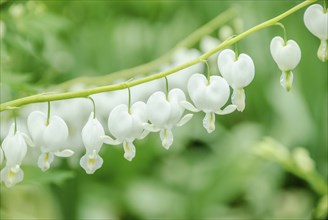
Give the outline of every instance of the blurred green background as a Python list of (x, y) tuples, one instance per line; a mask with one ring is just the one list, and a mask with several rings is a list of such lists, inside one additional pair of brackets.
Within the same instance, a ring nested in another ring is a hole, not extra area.
[[(256, 68), (256, 77), (250, 86), (246, 88), (247, 106), (243, 113), (238, 112), (222, 117), (217, 117), (216, 130), (211, 136), (201, 127), (203, 114), (196, 115), (188, 125), (174, 130), (175, 141), (169, 152), (162, 148), (157, 134), (151, 134), (143, 141), (136, 141), (137, 155), (132, 163), (123, 158), (121, 148), (103, 147), (101, 154), (104, 159), (104, 166), (93, 175), (87, 175), (77, 164), (73, 167), (64, 159), (59, 166), (43, 173), (34, 165), (22, 165), (25, 173), (24, 181), (9, 190), (1, 183), (0, 219), (152, 219), (157, 218), (206, 219), (253, 219), (276, 218), (310, 219), (317, 215), (319, 200), (324, 208), (327, 199), (321, 197), (328, 192), (326, 183), (321, 194), (308, 183), (328, 179), (327, 150), (327, 63), (320, 62), (315, 55), (320, 43), (303, 25), (303, 9), (282, 21), (286, 28), (288, 37), (297, 41), (302, 51), (302, 59), (295, 71), (293, 91), (286, 93), (279, 85), (280, 72), (270, 55), (269, 46), (272, 37), (283, 34), (279, 27), (271, 27), (251, 35), (238, 43), (239, 51), (247, 53), (253, 58)], [(2, 1), (0, 7), (2, 28), (1, 45), (1, 103), (14, 99), (39, 92), (51, 86), (79, 76), (96, 76), (131, 67), (153, 60), (166, 52), (196, 29), (230, 7), (236, 7), (244, 30), (283, 12), (302, 1), (104, 1), (79, 0), (75, 1)], [(275, 150), (290, 151), (300, 146), (307, 150), (312, 160), (304, 153), (300, 164), (315, 164), (315, 168), (303, 173), (292, 153), (284, 162)], [(282, 146), (271, 141), (260, 142), (267, 136), (276, 139)], [(214, 31), (211, 36), (218, 37), (218, 31)], [(295, 163), (293, 168), (288, 167), (288, 163)], [(272, 152), (264, 153), (267, 146)], [(324, 219), (326, 214), (321, 214), (320, 218)], [(217, 69), (211, 74), (219, 74)], [(198, 43), (192, 47), (199, 48)]]

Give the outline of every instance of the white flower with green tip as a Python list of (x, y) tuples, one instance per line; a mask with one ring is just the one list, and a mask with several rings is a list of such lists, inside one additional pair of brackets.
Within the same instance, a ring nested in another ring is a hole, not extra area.
[(244, 88), (250, 84), (254, 78), (255, 73), (255, 69), (253, 61), (251, 57), (243, 53), (237, 56), (233, 50), (229, 49), (224, 49), (219, 55), (218, 60), (218, 64), (219, 70), (224, 78), (233, 89), (233, 93), (231, 99), (233, 104), (237, 106), (237, 111), (243, 111), (245, 108), (245, 95)]
[(41, 154), (38, 159), (38, 165), (43, 172), (49, 169), (51, 164), (54, 160), (54, 156), (61, 157), (70, 157), (75, 153), (69, 149), (62, 149), (68, 137), (68, 128), (64, 120), (58, 116), (50, 116), (47, 124), (47, 116), (43, 112), (37, 111), (33, 111), (28, 117), (27, 121), (28, 129), (34, 142), (41, 150)]
[(24, 173), (20, 166), (27, 153), (27, 145), (34, 146), (31, 139), (24, 133), (19, 131), (15, 131), (15, 125), (13, 124), (10, 129), (8, 134), (4, 140), (2, 144), (3, 156), (3, 160), (5, 157), (6, 163), (5, 167), (1, 171), (0, 175), (1, 179), (7, 187), (11, 187), (18, 183), (22, 181), (24, 176)]
[(143, 127), (143, 123), (147, 122), (146, 105), (144, 102), (138, 101), (132, 105), (130, 109), (126, 104), (121, 104), (115, 107), (111, 112), (108, 119), (108, 127), (110, 132), (116, 139), (114, 140), (107, 136), (106, 135), (103, 139), (105, 143), (115, 145), (123, 143), (124, 155), (125, 159), (131, 161), (135, 157), (136, 151), (133, 141), (136, 139), (143, 139), (149, 132), (145, 131)]
[(192, 114), (188, 114), (183, 117), (184, 109), (180, 103), (186, 100), (184, 92), (180, 89), (171, 89), (166, 98), (166, 93), (160, 91), (156, 92), (150, 96), (147, 102), (147, 112), (148, 118), (151, 124), (147, 123), (144, 124), (145, 129), (151, 132), (160, 132), (160, 137), (162, 142), (162, 146), (167, 149), (172, 145), (173, 139), (172, 128), (176, 126), (181, 126), (188, 122), (192, 118)]
[(225, 79), (219, 76), (210, 76), (210, 81), (202, 74), (197, 73), (191, 76), (188, 83), (188, 89), (189, 95), (194, 104), (194, 105), (186, 101), (181, 101), (181, 104), (184, 108), (193, 112), (197, 112), (202, 111), (206, 114), (203, 120), (203, 126), (209, 134), (215, 130), (215, 114), (222, 115), (231, 113), (236, 110), (236, 105), (229, 105), (222, 109), (228, 100), (230, 95), (229, 86)]

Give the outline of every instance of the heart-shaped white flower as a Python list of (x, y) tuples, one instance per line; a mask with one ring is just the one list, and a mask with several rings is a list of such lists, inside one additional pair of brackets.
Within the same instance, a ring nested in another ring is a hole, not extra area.
[(68, 157), (72, 156), (74, 152), (69, 149), (62, 149), (68, 137), (68, 128), (64, 120), (58, 116), (50, 116), (48, 125), (47, 122), (47, 116), (43, 112), (35, 111), (30, 113), (27, 120), (28, 129), (34, 142), (41, 150), (41, 154), (38, 160), (38, 166), (44, 171), (49, 170), (50, 166), (54, 159), (54, 156), (63, 157)]
[(301, 52), (300, 48), (297, 43), (293, 40), (289, 40), (285, 43), (284, 39), (279, 36), (275, 36), (272, 40), (270, 44), (270, 48), (271, 54), (274, 60), (277, 64), (280, 70), (283, 71), (289, 71), (295, 69), (295, 67), (299, 64), (301, 57)]
[(224, 78), (233, 89), (234, 91), (232, 97), (232, 103), (236, 105), (238, 111), (243, 111), (245, 107), (245, 96), (243, 88), (249, 85), (252, 81), (254, 77), (255, 73), (255, 69), (253, 61), (251, 57), (246, 54), (242, 53), (237, 58), (234, 51), (230, 49), (225, 49), (219, 54), (218, 61), (218, 66), (221, 73)]
[(301, 59), (301, 51), (298, 45), (295, 41), (289, 39), (286, 43), (283, 38), (277, 36), (272, 39), (272, 40), (270, 44), (270, 48), (271, 54), (274, 60), (277, 64), (282, 73), (280, 80), (281, 85), (288, 91), (290, 90), (292, 85), (293, 79), (293, 75), (292, 71), (299, 63)]
[(143, 125), (146, 121), (147, 123), (146, 104), (140, 101), (135, 103), (131, 106), (130, 111), (127, 105), (123, 104), (116, 106), (111, 112), (108, 119), (108, 126), (110, 133), (116, 138), (115, 143), (108, 139), (104, 138), (104, 142), (109, 144), (113, 144), (123, 143), (123, 147), (125, 152), (124, 156), (127, 160), (131, 161), (135, 156), (136, 151), (133, 142), (136, 139), (143, 139), (149, 132), (144, 131)]
[(89, 117), (88, 121), (87, 122), (83, 128), (81, 134), (83, 143), (86, 149), (86, 154), (81, 158), (80, 163), (81, 167), (89, 174), (93, 174), (95, 171), (101, 167), (103, 163), (103, 159), (98, 154), (103, 144), (103, 138), (105, 134), (103, 127), (99, 121), (94, 117), (94, 112), (92, 112)]
[(169, 91), (167, 98), (164, 93), (160, 91), (156, 92), (150, 96), (147, 102), (147, 108), (146, 108), (149, 121), (151, 122), (151, 124), (145, 123), (144, 125), (145, 129), (152, 132), (156, 132), (160, 131), (160, 135), (163, 147), (167, 149), (172, 145), (173, 141), (173, 135), (171, 130), (175, 126), (181, 126), (188, 122), (192, 118), (192, 114), (188, 114), (183, 117), (184, 109), (179, 103), (186, 100), (185, 95), (181, 89), (176, 89)]
[(321, 43), (317, 54), (319, 59), (324, 62), (328, 60), (328, 50), (327, 46), (328, 42), (328, 11), (324, 11), (324, 8), (319, 4), (314, 4), (307, 8), (307, 9), (304, 14), (304, 21), (305, 25), (311, 33), (317, 37), (321, 40)]
[(228, 114), (232, 112), (236, 109), (236, 105), (228, 105), (225, 109), (221, 110), (228, 100), (230, 95), (230, 91), (229, 86), (225, 79), (219, 76), (211, 76), (209, 82), (203, 74), (196, 74), (192, 75), (188, 82), (188, 89), (189, 95), (195, 106), (190, 103), (186, 101), (181, 101), (181, 105), (185, 108), (193, 112), (204, 111), (206, 115), (203, 121), (203, 125), (209, 134), (215, 130), (215, 114), (223, 115)]
[(8, 134), (4, 140), (2, 144), (2, 148), (4, 155), (5, 160), (6, 158), (6, 166), (1, 171), (0, 175), (1, 179), (7, 187), (11, 187), (23, 180), (24, 175), (23, 171), (20, 167), (21, 164), (26, 155), (27, 151), (27, 145), (34, 146), (30, 138), (24, 133), (19, 131), (15, 131), (15, 126), (13, 123)]

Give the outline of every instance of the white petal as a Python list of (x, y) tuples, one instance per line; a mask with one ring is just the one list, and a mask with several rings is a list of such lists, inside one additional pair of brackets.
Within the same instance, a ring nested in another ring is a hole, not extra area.
[(111, 112), (108, 119), (108, 126), (109, 130), (114, 137), (119, 140), (123, 140), (126, 139), (131, 131), (133, 124), (133, 120), (132, 115), (128, 113), (128, 109), (127, 105), (121, 104), (114, 108)]
[(215, 129), (215, 114), (212, 112), (208, 113), (207, 112), (203, 120), (203, 126), (206, 130), (208, 133), (212, 133)]
[(243, 53), (239, 55), (238, 59), (234, 64), (232, 68), (232, 72), (233, 82), (231, 85), (232, 88), (243, 88), (247, 86), (251, 83), (254, 78), (255, 74), (255, 67), (252, 58), (248, 55)]
[(292, 71), (285, 71), (287, 72), (282, 72), (280, 79), (280, 83), (283, 88), (288, 92), (290, 91), (293, 83), (293, 79), (294, 77)]
[(132, 160), (135, 156), (136, 155), (136, 151), (135, 147), (132, 142), (124, 141), (123, 144), (124, 154), (124, 158), (128, 160), (128, 161), (132, 161)]
[(2, 148), (4, 155), (6, 159), (6, 165), (10, 167), (16, 166), (17, 164), (20, 165), (25, 157), (27, 152), (27, 146), (25, 142), (24, 138), (21, 134), (21, 132), (17, 131), (15, 135), (11, 136), (7, 136), (4, 140), (2, 144)]
[(280, 37), (278, 36), (273, 38), (270, 44), (270, 50), (273, 58), (277, 64), (280, 70), (285, 71), (293, 70), (298, 64), (300, 62), (301, 56), (301, 51), (298, 45), (295, 41), (291, 40), (286, 41), (288, 42), (284, 46), (284, 40)]
[(190, 103), (191, 102), (185, 101), (181, 101), (180, 104), (182, 106), (186, 109), (192, 112), (198, 112), (201, 110), (199, 110)]
[(18, 166), (20, 165), (15, 165), (17, 166), (11, 167), (6, 166), (6, 167), (2, 169), (0, 174), (1, 180), (2, 181), (5, 183), (6, 187), (11, 187), (22, 181), (24, 177), (24, 173), (20, 167)]
[(188, 83), (188, 89), (190, 97), (194, 103), (197, 109), (206, 112), (214, 112), (222, 107), (228, 100), (230, 95), (230, 91), (229, 86), (226, 80), (219, 76), (211, 76), (209, 82), (204, 75), (194, 74), (190, 79)]
[(156, 92), (150, 96), (148, 100), (146, 105), (147, 105), (146, 109), (149, 121), (153, 124), (158, 127), (164, 127), (170, 116), (171, 108), (171, 106), (167, 99), (166, 101), (166, 96), (163, 92), (159, 91), (160, 92)]
[(81, 167), (85, 170), (87, 174), (92, 174), (98, 169), (101, 167), (103, 163), (103, 159), (99, 156), (95, 150), (90, 154), (86, 154), (80, 159), (80, 163)]
[(173, 88), (175, 89), (170, 90), (168, 96), (169, 102), (175, 102), (180, 103), (180, 102), (185, 100), (186, 98), (184, 93), (181, 89), (177, 88)]
[(35, 147), (35, 145), (31, 139), (27, 134), (20, 132), (20, 133), (23, 137), (26, 143), (31, 147)]
[(160, 131), (160, 128), (156, 127), (154, 124), (144, 123), (142, 124), (144, 129), (147, 130), (151, 132), (156, 132)]
[(107, 144), (112, 145), (117, 145), (123, 143), (118, 140), (115, 140), (110, 137), (106, 135), (102, 135), (104, 136), (101, 136), (102, 141)]
[(94, 150), (96, 150), (96, 152), (99, 152), (101, 147), (103, 143), (103, 141), (101, 137), (105, 135), (105, 133), (103, 127), (99, 121), (95, 118), (93, 118), (93, 111), (90, 115), (88, 122), (86, 124), (83, 128), (81, 133), (82, 137), (83, 143), (87, 151), (87, 152), (91, 152)]
[(54, 154), (50, 152), (46, 152), (44, 153), (43, 153), (39, 156), (38, 161), (38, 167), (43, 171), (45, 171), (49, 169), (52, 162), (53, 162), (54, 158)]
[(232, 103), (237, 106), (237, 110), (241, 112), (245, 109), (245, 97), (246, 99), (244, 89), (236, 89), (238, 90), (234, 90), (231, 98)]
[(146, 104), (143, 102), (139, 101), (132, 104), (131, 109), (131, 114), (132, 114), (134, 118), (138, 118), (141, 122), (146, 122), (148, 119), (146, 108)]
[(236, 60), (235, 53), (235, 52), (229, 49), (225, 49), (227, 50), (222, 51), (219, 56), (218, 59), (218, 63), (219, 69), (222, 75), (233, 89), (237, 89), (245, 87), (250, 84), (250, 83), (253, 79), (255, 74), (255, 67), (252, 58), (246, 54), (243, 53), (239, 55)]
[[(206, 95), (207, 85), (208, 87), (209, 83), (206, 77), (202, 74), (196, 73), (197, 74), (193, 74), (188, 81), (188, 92), (190, 97), (194, 104), (196, 109), (202, 110), (206, 108), (208, 103), (205, 99), (204, 101), (204, 99)], [(190, 109), (186, 108), (190, 106), (185, 105), (187, 106), (182, 106), (189, 110), (191, 111), (192, 108)]]
[(15, 134), (15, 123), (12, 123), (8, 132), (7, 137), (12, 136)]
[(66, 142), (68, 137), (68, 128), (64, 120), (58, 116), (51, 116), (49, 122), (49, 124), (44, 131), (43, 135), (44, 145), (49, 151), (50, 152), (54, 152), (60, 150)]
[(168, 120), (166, 122), (162, 128), (164, 127), (168, 128), (169, 127), (171, 128), (177, 124), (180, 120), (185, 110), (181, 105), (180, 102), (186, 100), (185, 95), (183, 91), (181, 89), (175, 88), (170, 91), (168, 96), (170, 107), (170, 111)]
[(218, 67), (221, 74), (227, 81), (231, 86), (231, 84), (232, 80), (233, 82), (231, 71), (233, 64), (235, 60), (235, 53), (233, 50), (229, 49), (224, 49), (226, 50), (221, 51), (218, 57)]
[(310, 6), (309, 6), (305, 12), (304, 15), (304, 21), (305, 25), (309, 30), (311, 33), (317, 37), (322, 40), (327, 40), (328, 38), (328, 12), (324, 13), (324, 11), (323, 7), (319, 4), (314, 4)]
[(168, 150), (173, 143), (173, 135), (171, 130), (169, 129), (162, 129), (160, 132), (160, 137), (162, 141), (162, 146), (166, 149)]
[(56, 155), (54, 156), (61, 157), (71, 157), (74, 153), (75, 152), (69, 149), (66, 149), (62, 151), (58, 151), (54, 153)]
[(233, 112), (237, 109), (237, 106), (235, 105), (229, 105), (224, 108), (226, 109), (220, 110), (216, 112), (215, 113), (219, 115), (224, 115), (229, 114)]
[(192, 119), (193, 115), (194, 114), (187, 114), (175, 125), (179, 127), (184, 125)]
[(148, 130), (144, 130), (141, 135), (141, 136), (137, 138), (137, 139), (141, 140), (145, 138), (150, 132)]
[(219, 39), (211, 37), (212, 36), (204, 36), (201, 40), (199, 45), (202, 52), (206, 53), (207, 52), (213, 49), (219, 45), (221, 43)]
[(38, 146), (40, 146), (44, 144), (43, 135), (44, 132), (46, 127), (46, 121), (47, 117), (46, 116), (43, 112), (38, 111), (34, 111), (30, 113), (27, 120), (27, 124), (29, 132), (30, 133), (34, 143)]
[(317, 52), (317, 55), (320, 61), (321, 60), (323, 62), (324, 62), (328, 61), (328, 50), (327, 43), (328, 45), (328, 40), (321, 40), (321, 42)]

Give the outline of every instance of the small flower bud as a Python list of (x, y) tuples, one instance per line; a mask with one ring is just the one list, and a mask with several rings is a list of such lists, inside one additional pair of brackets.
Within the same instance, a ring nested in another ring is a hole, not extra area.
[(299, 168), (305, 172), (309, 172), (313, 170), (314, 168), (314, 163), (312, 159), (310, 158), (309, 153), (306, 149), (302, 148), (297, 148), (293, 150), (292, 155), (293, 158), (295, 163)]

